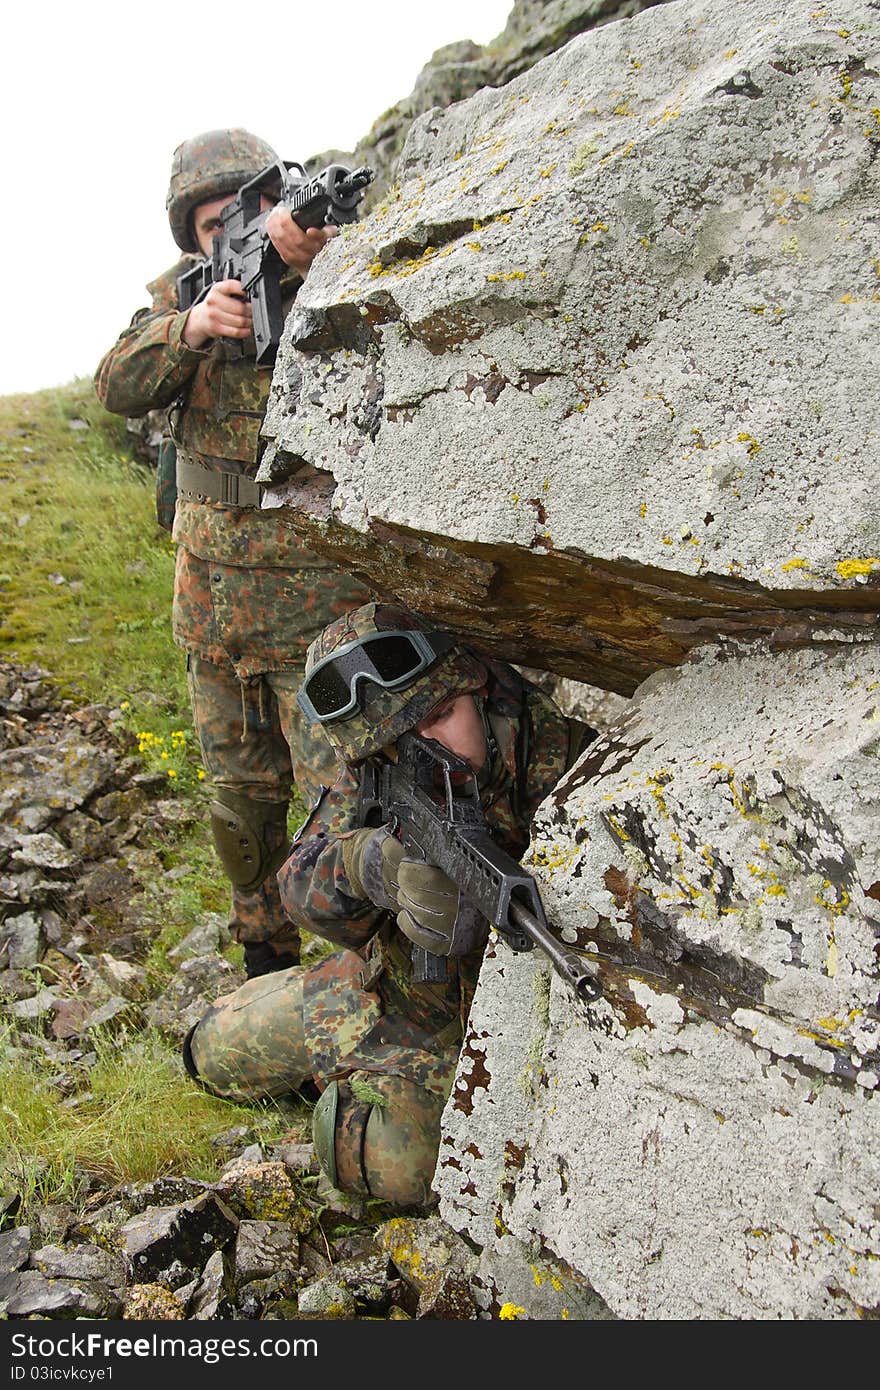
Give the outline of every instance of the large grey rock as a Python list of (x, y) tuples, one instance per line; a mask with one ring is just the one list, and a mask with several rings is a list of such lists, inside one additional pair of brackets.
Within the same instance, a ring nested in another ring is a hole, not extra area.
[(436, 1180), (445, 1219), (485, 1246), (481, 1273), (503, 1299), (523, 1260), (504, 1262), (507, 1232), (522, 1249), (543, 1251), (582, 1277), (615, 1316), (626, 1318), (858, 1318), (880, 1306), (880, 1226), (875, 1199), (880, 1177), (880, 1035), (878, 938), (880, 931), (880, 647), (840, 644), (819, 651), (778, 653), (711, 648), (676, 672), (656, 674), (542, 806), (527, 864), (538, 875), (549, 918), (597, 969), (604, 996), (592, 1006), (581, 1003), (537, 955), (516, 957), (500, 941), (484, 964), (458, 1073), (446, 1111)]
[(847, 0), (832, 13), (787, 0), (767, 11), (761, 0), (676, 0), (575, 38), (512, 82), (416, 120), (400, 160), (400, 195), (345, 232), (318, 259), (288, 321), (265, 428), (269, 443), (260, 476), (280, 484), (267, 500), (289, 506), (310, 544), (356, 569), (362, 578), (520, 661), (628, 695), (653, 669), (674, 663), (716, 633), (809, 644), (836, 630), (855, 634), (876, 623), (878, 608), (878, 286), (874, 219), (878, 195), (880, 13), (866, 0)]

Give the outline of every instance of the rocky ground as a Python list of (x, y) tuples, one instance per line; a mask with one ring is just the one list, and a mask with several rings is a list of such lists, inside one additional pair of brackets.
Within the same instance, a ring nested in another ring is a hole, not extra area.
[[(266, 1145), (256, 1124), (234, 1126), (213, 1140), (221, 1161), (216, 1181), (197, 1181), (184, 1172), (142, 1183), (112, 1184), (92, 1172), (76, 1172), (74, 1200), (26, 1206), (9, 1158), (0, 1161), (0, 1317), (165, 1319), (472, 1318), (493, 1314), (474, 1274), (475, 1257), (469, 1246), (428, 1210), (399, 1215), (344, 1197), (320, 1178), (312, 1146), (301, 1142), (295, 1124), (286, 1140)], [(168, 798), (166, 777), (144, 772), (118, 712), (96, 704), (81, 709), (58, 696), (46, 671), (0, 663), (0, 1011), (6, 1023), (2, 1046), (6, 1065), (38, 1057), (63, 1105), (74, 1108), (88, 1098), (96, 1032), (151, 1030), (177, 1044), (213, 997), (244, 980), (242, 969), (221, 953), (229, 941), (222, 916), (210, 912), (170, 953), (177, 971), (160, 982), (145, 962), (179, 866), (167, 868), (163, 851), (195, 811), (183, 798)]]

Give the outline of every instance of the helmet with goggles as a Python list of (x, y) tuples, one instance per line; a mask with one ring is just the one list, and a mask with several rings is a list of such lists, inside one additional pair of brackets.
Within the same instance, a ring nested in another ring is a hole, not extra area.
[(296, 698), (308, 721), (318, 724), (345, 761), (355, 763), (376, 753), (429, 716), (446, 699), (483, 688), (488, 678), (485, 665), (449, 633), (437, 629), (411, 611), (397, 605), (372, 602), (355, 609), (328, 625), (308, 648), (304, 680)]

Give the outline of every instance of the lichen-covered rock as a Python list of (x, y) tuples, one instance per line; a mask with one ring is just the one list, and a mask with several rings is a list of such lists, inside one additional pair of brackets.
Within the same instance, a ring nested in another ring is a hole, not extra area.
[(298, 1297), (298, 1312), (300, 1317), (317, 1319), (338, 1320), (347, 1320), (355, 1318), (357, 1310), (355, 1299), (351, 1291), (332, 1275), (322, 1279), (317, 1280), (302, 1290)]
[(80, 1244), (71, 1246), (45, 1245), (34, 1251), (30, 1258), (30, 1267), (37, 1270), (48, 1278), (102, 1283), (118, 1292), (126, 1286), (127, 1262), (120, 1252), (109, 1251), (94, 1244)]
[(30, 1227), (22, 1226), (6, 1231), (0, 1232), (0, 1277), (11, 1274), (27, 1265), (30, 1253), (31, 1243)]
[(499, 941), (484, 964), (458, 1073), (446, 1111), (436, 1179), (443, 1217), (487, 1247), (480, 1273), (507, 1297), (499, 1269), (508, 1232), (524, 1249), (541, 1249), (583, 1278), (618, 1318), (859, 1318), (880, 1304), (880, 1226), (875, 1205), (880, 1173), (880, 1038), (878, 937), (880, 933), (880, 647), (839, 644), (812, 653), (709, 649), (676, 672), (655, 675), (542, 806), (528, 863), (539, 878), (549, 919), (596, 970), (603, 997), (586, 1005), (535, 954), (517, 958)]
[[(25, 749), (11, 749), (0, 752), (0, 811), (11, 825), (35, 833), (43, 831), (55, 814), (76, 809), (110, 780), (116, 762), (111, 754), (84, 741), (79, 730), (69, 730), (61, 735), (56, 743), (33, 743)], [(37, 813), (29, 817), (29, 810)]]
[(515, 0), (504, 30), (484, 47), (465, 39), (438, 48), (420, 72), (412, 92), (381, 115), (350, 157), (336, 150), (309, 160), (309, 167), (316, 169), (329, 162), (369, 163), (376, 175), (364, 204), (365, 210), (380, 202), (395, 178), (397, 161), (414, 118), (428, 111), (462, 101), (483, 87), (500, 87), (545, 55), (551, 53), (576, 34), (646, 9), (646, 0)]
[(167, 958), (177, 961), (199, 956), (216, 954), (224, 947), (230, 944), (231, 934), (226, 918), (217, 913), (207, 913), (202, 921), (195, 926), (177, 945), (169, 950)]
[(0, 941), (4, 948), (2, 955), (4, 966), (17, 970), (27, 970), (36, 965), (40, 959), (43, 948), (43, 934), (40, 919), (32, 912), (25, 912), (7, 919), (0, 929)]
[(234, 1256), (234, 1280), (237, 1289), (256, 1279), (266, 1278), (282, 1268), (295, 1269), (299, 1263), (299, 1238), (297, 1232), (284, 1222), (246, 1219), (240, 1221)]
[(62, 870), (71, 868), (76, 862), (76, 855), (62, 843), (56, 835), (44, 832), (37, 834), (24, 834), (20, 836), (18, 848), (13, 851), (10, 857), (10, 863), (43, 869)]
[(115, 996), (134, 1001), (142, 1000), (147, 992), (147, 974), (143, 967), (131, 964), (108, 953), (102, 953), (98, 958), (97, 969), (113, 991)]
[(297, 1187), (284, 1163), (275, 1161), (257, 1162), (237, 1160), (233, 1162), (216, 1183), (212, 1187), (240, 1218), (268, 1222), (284, 1222), (293, 1233), (303, 1234), (311, 1230), (316, 1221), (316, 1212)]
[(468, 1245), (437, 1217), (422, 1219), (394, 1216), (377, 1230), (377, 1242), (404, 1279), (418, 1294), (417, 1316), (454, 1320), (469, 1320), (478, 1316), (470, 1286), (477, 1267), (476, 1258)]
[(216, 1250), (207, 1261), (198, 1282), (189, 1299), (189, 1317), (195, 1320), (209, 1320), (226, 1319), (231, 1315), (233, 1290), (231, 1272), (225, 1253), (221, 1250)]
[(416, 120), (400, 160), (400, 195), (345, 232), (316, 262), (288, 320), (265, 428), (269, 441), (260, 476), (279, 485), (267, 500), (289, 506), (309, 543), (353, 567), (371, 583), (518, 661), (628, 695), (653, 669), (674, 664), (715, 633), (811, 644), (833, 628), (854, 634), (876, 625), (880, 590), (877, 360), (880, 314), (874, 222), (878, 191), (880, 13), (866, 0), (839, 0), (833, 11), (784, 0), (768, 11), (762, 0), (676, 0), (576, 37), (512, 82)]
[(183, 1320), (186, 1316), (186, 1308), (178, 1293), (172, 1291), (157, 1283), (143, 1283), (132, 1286), (128, 1293), (124, 1307), (123, 1316), (126, 1320)]
[(22, 1270), (0, 1278), (0, 1311), (10, 1318), (113, 1318), (119, 1316), (121, 1305), (118, 1295), (106, 1287), (96, 1283), (58, 1278), (49, 1278), (35, 1270)]

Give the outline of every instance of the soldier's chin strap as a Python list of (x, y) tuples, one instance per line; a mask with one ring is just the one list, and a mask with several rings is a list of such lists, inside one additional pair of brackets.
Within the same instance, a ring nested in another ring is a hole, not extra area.
[[(476, 696), (483, 721), (487, 745), (487, 758), (477, 777), (477, 785), (485, 805), (494, 803), (509, 787), (516, 796), (516, 782), (501, 752), (498, 736), (495, 732), (492, 713), (486, 709), (486, 701)], [(495, 717), (503, 724), (503, 718), (496, 713)]]
[(477, 785), (481, 791), (491, 783), (493, 772), (498, 755), (497, 742), (490, 721), (486, 706), (486, 695), (477, 693), (473, 695), (482, 723), (486, 746), (486, 758), (477, 775)]

